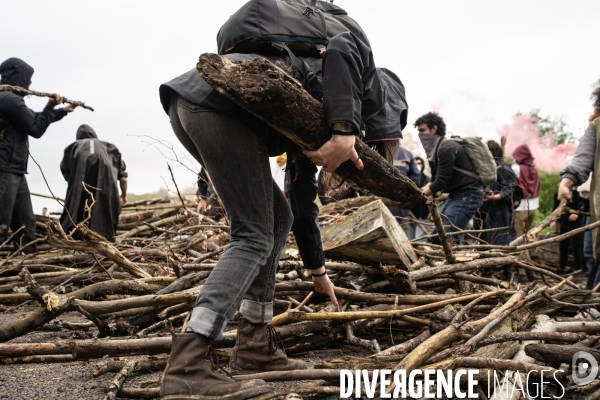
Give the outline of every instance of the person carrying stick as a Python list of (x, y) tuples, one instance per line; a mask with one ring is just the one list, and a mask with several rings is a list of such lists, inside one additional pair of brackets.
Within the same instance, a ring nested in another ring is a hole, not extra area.
[[(25, 228), (12, 237), (16, 250), (35, 240), (35, 232), (36, 224), (26, 178), (27, 170), (29, 136), (40, 138), (51, 123), (61, 120), (66, 114), (71, 112), (78, 106), (70, 104), (63, 108), (55, 109), (62, 101), (63, 97), (56, 93), (48, 102), (42, 112), (35, 112), (27, 107), (21, 94), (10, 91), (1, 91), (0, 96), (0, 244), (7, 240), (9, 228), (15, 233), (23, 224)], [(30, 86), (34, 69), (22, 60), (17, 58), (9, 58), (0, 65), (1, 84), (19, 86), (25, 88)], [(37, 252), (37, 246), (32, 244), (22, 249), (24, 254)]]

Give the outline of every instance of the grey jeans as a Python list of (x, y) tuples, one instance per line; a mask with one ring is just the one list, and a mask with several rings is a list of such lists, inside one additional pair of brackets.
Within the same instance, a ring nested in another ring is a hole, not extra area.
[(243, 317), (254, 323), (269, 323), (273, 316), (273, 299), (275, 287), (275, 277), (280, 255), (293, 221), (290, 206), (271, 176), (268, 154), (268, 136), (253, 132), (249, 127), (233, 118), (189, 102), (175, 94), (171, 101), (169, 114), (172, 127), (178, 139), (184, 146), (208, 172), (230, 222), (231, 244), (220, 259), (201, 289), (187, 326), (188, 330), (212, 339), (218, 338), (235, 311), (239, 309)]

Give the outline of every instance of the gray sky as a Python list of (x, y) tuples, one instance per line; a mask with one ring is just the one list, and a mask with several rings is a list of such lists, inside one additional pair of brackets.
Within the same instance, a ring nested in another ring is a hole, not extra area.
[[(413, 136), (412, 121), (430, 110), (440, 111), (452, 133), (496, 138), (498, 129), (510, 122), (515, 113), (541, 107), (543, 113), (565, 117), (576, 131), (583, 131), (591, 108), (591, 85), (600, 78), (600, 70), (593, 38), (599, 36), (595, 16), (600, 14), (600, 3), (596, 0), (476, 1), (418, 0), (336, 0), (335, 4), (346, 9), (362, 26), (372, 43), (376, 64), (395, 71), (405, 83), (409, 105), (409, 124), (404, 135)], [(32, 89), (57, 92), (70, 98), (83, 100), (96, 109), (95, 113), (80, 109), (49, 128), (40, 140), (31, 139), (31, 152), (42, 167), (53, 191), (62, 198), (67, 190), (59, 169), (64, 148), (74, 140), (77, 127), (84, 122), (93, 127), (101, 139), (117, 144), (128, 166), (130, 192), (141, 193), (157, 190), (170, 181), (165, 158), (139, 134), (178, 144), (158, 98), (159, 85), (194, 67), (201, 52), (216, 52), (216, 33), (224, 21), (245, 2), (240, 0), (198, 1), (45, 1), (21, 0), (2, 4), (0, 60), (19, 56), (35, 68)], [(30, 160), (28, 181), (32, 192), (49, 193), (38, 169)], [(179, 187), (192, 185), (196, 175), (173, 162)], [(52, 201), (34, 198), (34, 212), (39, 213), (44, 205), (55, 211), (58, 207)], [(40, 111), (45, 100), (29, 98), (27, 104)], [(185, 163), (195, 171), (195, 163), (189, 160)]]

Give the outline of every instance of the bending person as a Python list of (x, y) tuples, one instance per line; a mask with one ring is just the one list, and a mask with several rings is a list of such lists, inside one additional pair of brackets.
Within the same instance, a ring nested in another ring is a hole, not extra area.
[[(332, 138), (316, 152), (305, 151), (306, 158), (295, 144), (221, 95), (199, 77), (195, 69), (161, 86), (160, 91), (162, 105), (169, 116), (173, 130), (182, 144), (208, 171), (231, 224), (231, 244), (214, 268), (199, 294), (185, 333), (174, 335), (169, 361), (161, 385), (161, 396), (168, 398), (184, 395), (202, 397), (230, 395), (242, 399), (259, 390), (270, 390), (263, 381), (237, 382), (219, 373), (211, 358), (211, 343), (219, 336), (234, 313), (239, 309), (238, 337), (230, 362), (230, 369), (247, 371), (296, 369), (307, 367), (301, 360), (289, 360), (284, 352), (276, 347), (268, 324), (272, 319), (276, 269), (288, 233), (292, 227), (305, 267), (311, 270), (316, 291), (328, 294), (334, 305), (338, 305), (333, 285), (326, 274), (317, 218), (318, 208), (314, 201), (317, 192), (315, 163), (332, 172), (343, 162), (350, 160), (361, 170), (362, 162), (354, 150), (355, 137), (366, 119), (385, 112), (387, 98), (369, 48), (351, 33), (335, 36), (329, 43), (324, 58), (302, 58), (309, 65), (322, 66), (325, 119), (332, 129)], [(269, 155), (275, 156), (287, 152), (290, 174), (293, 178), (288, 191), (289, 204), (270, 174)], [(292, 64), (287, 56), (267, 56), (269, 60)], [(251, 59), (254, 55), (233, 54), (226, 56), (236, 60)]]

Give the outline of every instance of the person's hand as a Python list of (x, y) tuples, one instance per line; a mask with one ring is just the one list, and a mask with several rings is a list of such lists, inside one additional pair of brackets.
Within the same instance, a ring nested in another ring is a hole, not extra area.
[(569, 216), (569, 220), (570, 222), (574, 222), (577, 221), (577, 220), (579, 216), (578, 214), (570, 214)]
[(550, 227), (551, 225), (551, 228), (552, 232), (556, 234), (558, 233), (558, 229), (557, 229), (558, 227), (556, 221), (552, 221)]
[(124, 206), (127, 202), (127, 196), (126, 194), (122, 194), (121, 197), (121, 205)]
[(316, 151), (303, 150), (303, 153), (314, 163), (319, 166), (322, 166), (325, 171), (330, 173), (335, 171), (341, 164), (347, 160), (351, 160), (360, 171), (365, 167), (354, 148), (355, 140), (355, 135), (341, 135), (333, 134), (331, 139), (322, 146)]
[(75, 108), (79, 107), (77, 105), (69, 104), (64, 107), (63, 108), (64, 111), (68, 113), (73, 112)]
[(430, 183), (428, 183), (421, 189), (423, 194), (428, 197), (432, 197), (433, 195), (433, 193), (430, 188)]
[(206, 199), (200, 198), (197, 207), (197, 213), (203, 213), (207, 208), (207, 204), (205, 200)]
[[(313, 276), (312, 279), (316, 292), (329, 295), (332, 302), (336, 307), (339, 307), (339, 304), (334, 292), (334, 286), (327, 275), (322, 276), (318, 277)], [(317, 275), (326, 271), (324, 266), (316, 270), (312, 270), (311, 273)]]
[(62, 103), (62, 96), (58, 94), (54, 93), (50, 99), (49, 100), (47, 104), (48, 107), (54, 108), (58, 105)]
[(571, 179), (567, 178), (563, 178), (560, 183), (559, 185), (558, 192), (558, 199), (559, 201), (565, 198), (570, 202), (572, 199), (572, 193), (571, 188), (573, 187), (574, 183)]

